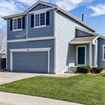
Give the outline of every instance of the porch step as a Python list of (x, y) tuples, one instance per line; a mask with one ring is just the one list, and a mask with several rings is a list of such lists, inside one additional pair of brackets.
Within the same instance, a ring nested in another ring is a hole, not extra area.
[(77, 67), (75, 65), (74, 67), (70, 67), (65, 73), (75, 73), (77, 71)]

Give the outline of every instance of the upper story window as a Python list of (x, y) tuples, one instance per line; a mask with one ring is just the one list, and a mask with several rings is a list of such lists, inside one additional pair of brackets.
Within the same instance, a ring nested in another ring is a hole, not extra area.
[(103, 47), (103, 60), (105, 60), (105, 44)]
[(50, 17), (49, 12), (45, 12), (47, 13), (34, 14), (31, 14), (31, 27), (36, 27), (34, 28), (41, 27), (45, 27), (45, 26), (50, 24)]
[(25, 17), (20, 17), (22, 18), (18, 18), (10, 19), (10, 30), (13, 31), (11, 30), (16, 31), (21, 30), (25, 28)]
[(13, 30), (23, 29), (22, 28), (22, 18), (17, 18), (13, 19), (13, 25), (14, 23)]

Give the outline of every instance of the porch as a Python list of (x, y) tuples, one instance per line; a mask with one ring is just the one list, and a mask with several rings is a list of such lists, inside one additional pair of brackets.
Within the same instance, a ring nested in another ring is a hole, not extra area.
[(97, 67), (97, 54), (98, 50), (97, 52), (98, 48), (97, 50), (98, 46), (98, 42), (97, 40), (98, 36), (89, 36), (85, 37), (77, 37), (70, 41), (70, 50), (71, 48), (70, 52), (72, 59), (72, 61), (71, 59), (68, 65), (69, 69), (73, 71), (76, 71), (76, 68), (79, 66), (84, 66)]

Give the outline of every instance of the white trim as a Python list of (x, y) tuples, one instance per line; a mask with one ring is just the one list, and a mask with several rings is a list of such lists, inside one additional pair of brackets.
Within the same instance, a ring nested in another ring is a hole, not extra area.
[(92, 66), (92, 44), (90, 42), (89, 47), (89, 60), (90, 64), (89, 64), (91, 68)]
[[(55, 75), (57, 73), (56, 68), (56, 38), (54, 41), (54, 69)], [(54, 37), (56, 37), (56, 11), (54, 9)]]
[(56, 38), (54, 36), (50, 36), (48, 37), (44, 37), (32, 38), (28, 38), (27, 41), (32, 41), (45, 40), (51, 40)]
[(96, 40), (95, 48), (94, 51), (95, 49), (94, 60), (94, 66), (97, 67), (97, 54), (98, 50), (97, 49), (98, 41)]
[(92, 44), (95, 44), (95, 42), (99, 37), (98, 35), (92, 42)]
[(8, 23), (6, 19), (6, 26), (7, 24), (6, 28), (7, 26), (6, 32), (6, 70), (7, 68), (7, 46), (8, 48), (7, 43), (7, 35), (8, 25), (7, 25)]
[(70, 44), (82, 44), (91, 43), (91, 41), (82, 41), (78, 42), (80, 41), (76, 41), (74, 42), (70, 42)]
[(34, 28), (42, 28), (47, 26), (45, 25), (40, 25), (38, 26), (34, 26)]
[(54, 40), (56, 38), (54, 36), (50, 36), (48, 37), (44, 37), (32, 38), (23, 39), (11, 40), (7, 40), (7, 43), (14, 42), (19, 42), (32, 41), (45, 40)]
[(105, 51), (104, 53), (104, 51), (105, 45), (101, 45), (103, 46), (103, 51), (101, 52), (103, 52), (102, 56), (102, 60), (105, 61), (104, 56)]
[(41, 4), (46, 5), (50, 7), (57, 8), (57, 6), (52, 4), (41, 1), (39, 1), (37, 2), (24, 12), (27, 13), (31, 10), (36, 6), (39, 4)]
[(26, 39), (18, 39), (16, 40), (7, 40), (7, 43), (14, 42), (23, 42), (28, 40)]
[(13, 71), (13, 53), (16, 52), (48, 52), (48, 74), (50, 71), (50, 49), (52, 48), (28, 48), (26, 49), (10, 49), (10, 70)]
[(81, 64), (81, 66), (86, 66), (86, 45), (79, 45), (81, 46), (76, 46), (76, 65), (79, 65), (80, 67), (80, 64), (78, 64), (78, 48), (80, 47), (84, 47), (85, 49), (85, 64)]
[(48, 10), (52, 10), (54, 8), (46, 8), (48, 9), (44, 9), (32, 11), (27, 14), (39, 14), (47, 12)]
[(94, 35), (98, 35), (95, 33), (90, 31), (76, 26), (75, 28), (78, 30), (80, 30), (80, 31), (88, 33)]
[[(17, 18), (13, 18), (13, 30), (11, 31), (19, 31), (23, 30), (22, 27), (22, 17), (15, 17)], [(21, 18), (21, 29), (18, 29), (18, 19)], [(17, 19), (17, 29), (14, 29), (14, 19)]]

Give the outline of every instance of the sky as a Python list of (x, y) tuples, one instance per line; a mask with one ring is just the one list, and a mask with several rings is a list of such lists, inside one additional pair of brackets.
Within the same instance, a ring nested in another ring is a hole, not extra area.
[[(97, 33), (101, 35), (105, 36), (105, 0), (41, 0), (43, 1), (58, 5), (60, 7), (64, 9), (73, 15), (80, 19), (82, 19), (82, 12), (84, 15), (84, 22), (91, 26), (92, 27), (96, 30), (97, 30)], [(1, 18), (4, 16), (6, 16), (14, 14), (23, 12), (36, 2), (39, 0), (0, 0), (0, 28), (6, 29), (6, 21)]]

